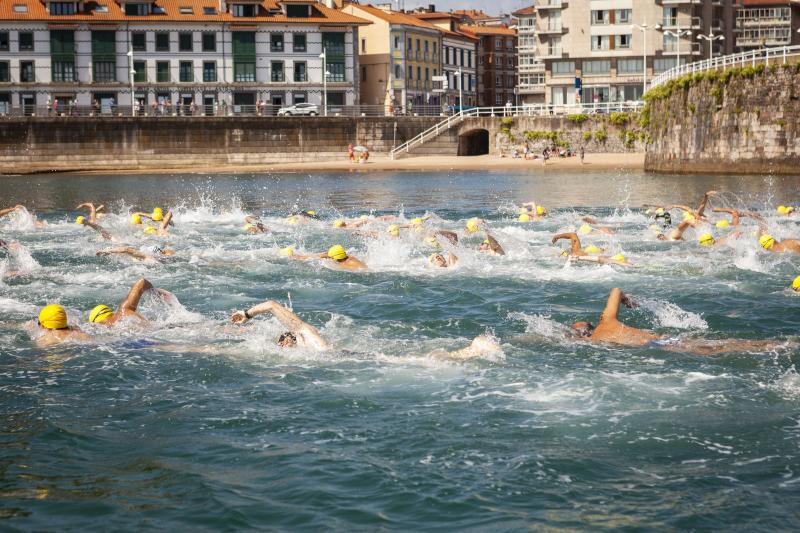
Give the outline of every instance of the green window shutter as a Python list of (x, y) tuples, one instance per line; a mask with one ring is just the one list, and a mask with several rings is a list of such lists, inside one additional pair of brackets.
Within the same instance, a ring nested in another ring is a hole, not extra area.
[(254, 61), (256, 53), (255, 40), (255, 32), (237, 32), (232, 32), (233, 42), (233, 55), (235, 60), (241, 60)]
[(116, 54), (115, 31), (92, 31), (92, 56), (95, 61), (116, 61)]

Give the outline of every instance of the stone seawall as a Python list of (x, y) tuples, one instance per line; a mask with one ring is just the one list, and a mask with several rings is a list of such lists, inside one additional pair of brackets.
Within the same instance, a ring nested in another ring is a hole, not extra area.
[(242, 117), (186, 118), (158, 117), (59, 118), (31, 117), (0, 119), (0, 173), (5, 174), (90, 170), (106, 171), (182, 168), (196, 165), (199, 171), (205, 168), (223, 169), (227, 167), (330, 160), (346, 157), (348, 143), (366, 145), (373, 154), (387, 153), (395, 143), (399, 145), (440, 121), (441, 117), (406, 117), (398, 118)]
[(645, 161), (645, 170), (658, 172), (756, 174), (800, 174), (800, 64), (759, 65), (688, 76), (650, 91), (648, 109), (649, 119), (648, 132), (650, 139)]

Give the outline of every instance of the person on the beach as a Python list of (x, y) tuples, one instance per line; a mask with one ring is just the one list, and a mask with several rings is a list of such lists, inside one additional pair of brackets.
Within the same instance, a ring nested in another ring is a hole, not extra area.
[(311, 254), (296, 254), (292, 248), (285, 249), (286, 255), (292, 259), (303, 261), (318, 259), (329, 260), (339, 269), (352, 271), (357, 270), (364, 270), (368, 268), (366, 264), (361, 261), (356, 257), (348, 255), (345, 249), (340, 245), (334, 245), (326, 252)]
[(348, 145), (348, 158), (350, 162), (355, 162), (355, 158), (354, 147), (352, 143)]
[(756, 350), (760, 351), (773, 349), (783, 344), (775, 341), (755, 341), (740, 339), (730, 339), (722, 341), (696, 341), (688, 339), (673, 339), (648, 330), (640, 329), (625, 325), (618, 318), (620, 303), (631, 309), (637, 306), (620, 288), (613, 288), (610, 293), (605, 307), (596, 326), (586, 321), (575, 322), (570, 327), (573, 333), (581, 338), (594, 343), (608, 344), (631, 347), (650, 347), (670, 351), (694, 353), (698, 355), (713, 355), (726, 352)]
[(131, 317), (141, 322), (145, 322), (147, 320), (136, 311), (144, 291), (153, 290), (163, 297), (172, 297), (171, 293), (162, 289), (156, 289), (146, 278), (141, 278), (132, 286), (126, 298), (119, 305), (116, 311), (103, 304), (95, 306), (90, 312), (89, 317), (89, 321), (93, 323), (101, 323), (107, 326), (112, 326), (121, 320)]
[(585, 150), (584, 146), (582, 145), (581, 144), (579, 152), (581, 164), (582, 165), (584, 164)]
[(42, 308), (38, 316), (37, 327), (43, 334), (36, 339), (36, 344), (41, 348), (48, 347), (62, 342), (71, 341), (86, 341), (91, 339), (91, 337), (75, 326), (69, 326), (66, 312), (63, 307), (57, 304), (51, 304)]

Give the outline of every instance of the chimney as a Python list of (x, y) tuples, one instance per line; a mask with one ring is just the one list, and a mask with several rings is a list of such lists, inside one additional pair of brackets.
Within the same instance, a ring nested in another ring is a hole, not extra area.
[(434, 4), (429, 4), (428, 7), (428, 12), (431, 13), (435, 13), (436, 9)]
[(334, 0), (325, 0), (325, 6), (330, 9), (335, 9), (335, 4)]

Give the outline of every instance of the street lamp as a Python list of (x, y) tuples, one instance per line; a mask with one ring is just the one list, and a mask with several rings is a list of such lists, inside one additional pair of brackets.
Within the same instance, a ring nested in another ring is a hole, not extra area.
[[(680, 26), (676, 26), (676, 31), (664, 30), (663, 31), (664, 34), (669, 35), (675, 38), (677, 46), (676, 52), (677, 52), (676, 66), (680, 68), (681, 49), (680, 51), (681, 41), (682, 36), (690, 36), (693, 32), (689, 29), (683, 30)], [(657, 25), (655, 29), (662, 29), (662, 25)]]
[(126, 55), (128, 56), (129, 60), (129, 73), (131, 92), (131, 116), (135, 116), (135, 101), (134, 82), (134, 78), (135, 72), (133, 64), (133, 55), (132, 42), (129, 45), (129, 50)]
[(323, 102), (324, 116), (327, 116), (327, 79), (329, 74), (327, 70), (326, 54), (326, 50), (324, 48), (319, 57), (323, 60)]
[(643, 22), (641, 25), (633, 24), (632, 29), (637, 29), (643, 32), (643, 96), (647, 89), (647, 61), (646, 38), (646, 32), (649, 27), (647, 23)]
[(701, 34), (697, 37), (708, 41), (709, 51), (709, 62), (713, 57), (713, 42), (717, 40), (723, 40), (726, 38), (722, 35), (713, 35), (713, 28), (708, 35)]
[(463, 76), (462, 71), (460, 68), (456, 73), (458, 77), (459, 93), (459, 110), (462, 111), (464, 106), (463, 103)]

